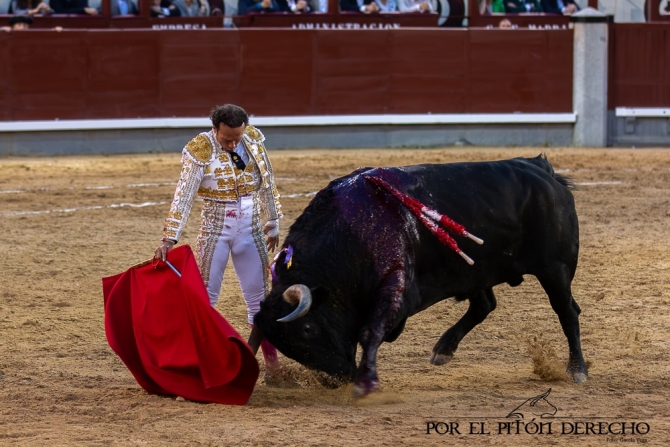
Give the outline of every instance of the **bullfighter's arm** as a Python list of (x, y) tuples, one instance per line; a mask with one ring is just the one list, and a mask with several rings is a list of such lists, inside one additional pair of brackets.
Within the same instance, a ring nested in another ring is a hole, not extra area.
[(261, 200), (266, 217), (267, 220), (275, 220), (284, 216), (281, 210), (281, 205), (279, 200), (280, 196), (276, 184), (272, 167), (266, 150), (264, 146), (261, 146), (263, 150), (264, 161), (269, 173), (269, 184), (267, 188), (263, 187), (261, 193)]
[(279, 194), (276, 185), (271, 164), (265, 147), (263, 141), (266, 139), (260, 130), (249, 124), (245, 129), (244, 140), (247, 147), (250, 152), (255, 159), (261, 178), (260, 180), (261, 184), (258, 194), (266, 219), (266, 223), (264, 227), (264, 232), (268, 237), (268, 250), (272, 252), (278, 244), (279, 224), (277, 220), (283, 216), (279, 199)]
[(268, 186), (261, 189), (260, 199), (267, 221), (264, 227), (264, 232), (268, 238), (267, 241), (267, 247), (268, 251), (273, 252), (275, 248), (279, 245), (279, 218), (283, 217), (279, 200), (279, 194), (276, 185), (273, 172), (266, 149), (261, 145), (265, 165), (268, 171)]
[[(167, 240), (178, 241), (185, 226), (192, 207), (200, 184), (203, 178), (206, 165), (210, 157), (206, 155), (211, 154), (211, 149), (207, 149), (209, 142), (207, 138), (200, 138), (202, 134), (187, 144), (182, 153), (182, 168), (172, 203), (163, 230), (163, 240)], [(200, 150), (197, 145), (200, 145)]]

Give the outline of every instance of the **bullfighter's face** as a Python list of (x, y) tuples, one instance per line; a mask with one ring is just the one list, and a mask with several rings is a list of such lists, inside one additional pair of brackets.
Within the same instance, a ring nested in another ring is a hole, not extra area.
[(246, 126), (243, 124), (237, 128), (230, 127), (222, 123), (220, 123), (218, 128), (213, 127), (214, 134), (216, 139), (223, 149), (228, 152), (232, 152), (242, 140)]
[(281, 322), (277, 321), (294, 311), (296, 306), (286, 302), (282, 295), (285, 289), (274, 287), (270, 294), (261, 305), (261, 311), (254, 317), (254, 322), (269, 341), (285, 355), (310, 368), (322, 371), (341, 382), (350, 382), (356, 369), (355, 356), (357, 343), (354, 334), (350, 335), (346, 329), (346, 315), (339, 314), (330, 304), (331, 300), (327, 291), (322, 288), (314, 288), (311, 308), (306, 314), (292, 321)]

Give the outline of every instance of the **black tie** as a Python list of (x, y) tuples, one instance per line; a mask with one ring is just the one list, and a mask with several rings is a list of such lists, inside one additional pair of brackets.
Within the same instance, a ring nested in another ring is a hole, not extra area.
[(244, 170), (246, 166), (246, 165), (242, 159), (237, 153), (233, 151), (234, 152), (230, 152), (230, 155), (232, 160), (236, 167), (240, 170)]

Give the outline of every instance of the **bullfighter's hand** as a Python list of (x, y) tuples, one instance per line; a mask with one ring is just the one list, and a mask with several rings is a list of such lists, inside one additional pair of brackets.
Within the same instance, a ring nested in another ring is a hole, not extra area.
[(271, 237), (274, 237), (279, 235), (279, 223), (277, 219), (273, 219), (268, 221), (267, 221), (263, 228), (263, 233)]
[(267, 237), (267, 248), (268, 252), (274, 252), (274, 250), (278, 247), (279, 243), (279, 237), (277, 236), (275, 237)]
[(263, 232), (267, 237), (267, 243), (268, 251), (271, 252), (275, 251), (275, 249), (279, 244), (279, 222), (276, 218), (268, 221), (263, 227)]
[(154, 257), (154, 258), (159, 260), (162, 261), (166, 261), (167, 259), (167, 253), (173, 248), (174, 244), (174, 242), (170, 241), (165, 241), (155, 250)]
[(263, 231), (267, 238), (267, 248), (269, 252), (273, 252), (279, 243), (279, 224), (278, 220), (274, 219), (275, 220), (269, 220), (264, 226)]

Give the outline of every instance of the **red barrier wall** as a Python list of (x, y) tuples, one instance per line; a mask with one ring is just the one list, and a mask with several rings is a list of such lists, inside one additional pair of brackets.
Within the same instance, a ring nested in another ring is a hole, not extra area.
[(572, 112), (572, 30), (456, 30), (434, 29), (356, 30), (300, 30), (250, 29), (170, 31), (136, 30), (41, 31), (0, 33), (0, 120), (74, 119), (205, 116), (212, 105), (230, 102), (241, 104), (252, 114), (268, 116), (393, 113)]
[(610, 34), (611, 40), (610, 55), (614, 56), (610, 64), (611, 75), (610, 82), (609, 108), (624, 107), (670, 107), (670, 26), (666, 24), (614, 24), (614, 28)]

